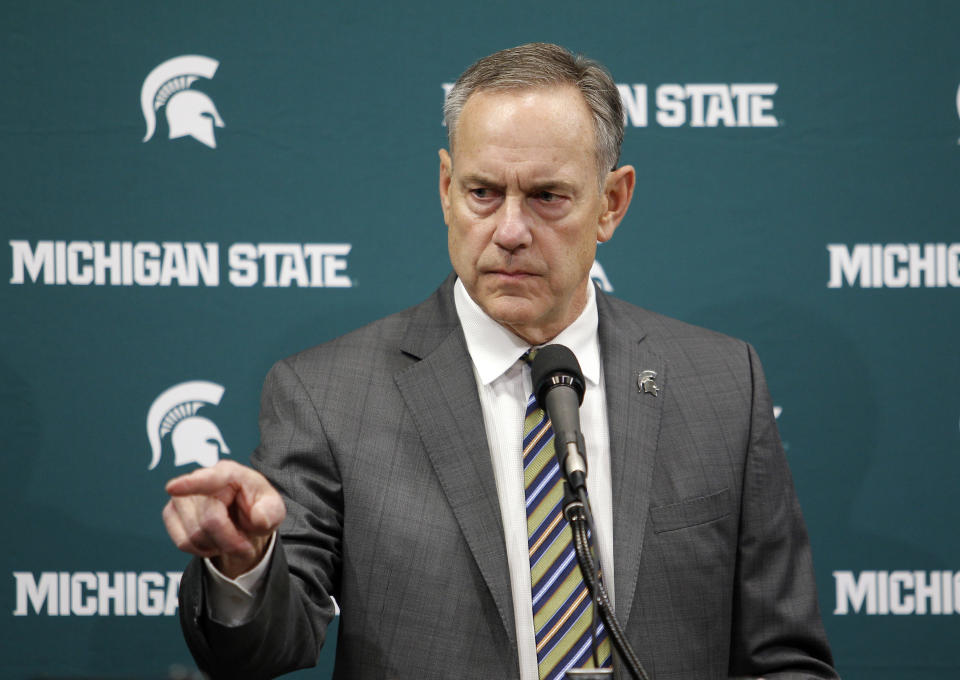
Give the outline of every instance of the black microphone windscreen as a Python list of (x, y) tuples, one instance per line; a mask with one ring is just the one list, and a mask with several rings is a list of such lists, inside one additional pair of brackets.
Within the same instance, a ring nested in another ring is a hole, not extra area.
[(555, 384), (557, 376), (568, 376), (570, 380), (563, 381), (576, 391), (579, 402), (582, 403), (585, 387), (583, 376), (577, 359), (573, 352), (564, 345), (554, 344), (540, 348), (534, 357), (531, 368), (531, 373), (533, 388), (539, 402), (543, 408), (546, 391)]

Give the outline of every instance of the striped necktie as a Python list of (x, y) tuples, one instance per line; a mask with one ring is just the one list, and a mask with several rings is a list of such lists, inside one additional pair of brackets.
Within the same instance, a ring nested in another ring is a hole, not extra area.
[[(592, 601), (581, 574), (572, 543), (572, 532), (562, 513), (563, 480), (554, 450), (552, 426), (544, 411), (537, 406), (536, 397), (532, 394), (527, 403), (523, 442), (524, 475), (535, 638), (540, 680), (562, 679), (570, 668), (595, 668), (592, 653)], [(596, 636), (601, 667), (610, 667), (612, 661), (607, 631), (597, 617)], [(526, 354), (522, 359), (528, 363), (533, 358)]]

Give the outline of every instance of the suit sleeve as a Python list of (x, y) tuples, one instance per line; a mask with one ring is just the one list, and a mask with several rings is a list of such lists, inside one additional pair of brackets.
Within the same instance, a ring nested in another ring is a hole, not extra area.
[(760, 363), (752, 347), (748, 346), (753, 392), (749, 442), (744, 474), (734, 599), (731, 658), (731, 675), (763, 676), (768, 679), (837, 678), (820, 615), (808, 536), (774, 418), (772, 405)]
[(205, 582), (202, 560), (194, 559), (185, 571), (180, 589), (180, 618), (187, 644), (199, 667), (213, 678), (267, 678), (315, 664), (335, 609), (331, 597), (336, 594), (341, 559), (342, 489), (333, 455), (327, 445), (316, 404), (311, 399), (295, 371), (285, 360), (276, 364), (267, 377), (262, 395), (260, 416), (261, 444), (251, 457), (251, 464), (265, 475), (283, 496), (288, 509), (267, 574), (263, 595), (251, 620), (235, 627), (221, 625), (205, 617)]

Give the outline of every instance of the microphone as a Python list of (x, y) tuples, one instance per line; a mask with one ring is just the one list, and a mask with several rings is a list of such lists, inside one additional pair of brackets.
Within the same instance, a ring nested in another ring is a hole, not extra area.
[[(609, 634), (613, 645), (631, 676), (637, 680), (650, 680), (645, 670), (630, 645), (615, 615), (591, 553), (590, 534), (596, 535), (587, 499), (585, 445), (579, 422), (579, 408), (585, 392), (585, 384), (577, 359), (571, 350), (564, 346), (555, 344), (540, 348), (534, 357), (531, 370), (534, 392), (539, 405), (551, 419), (555, 440), (555, 450), (567, 482), (564, 494), (564, 514), (572, 530), (577, 561), (591, 597)], [(598, 656), (594, 637), (594, 657)]]
[(583, 400), (585, 385), (580, 366), (573, 352), (565, 346), (553, 344), (540, 348), (535, 355), (531, 369), (533, 388), (539, 405), (551, 419), (555, 440), (555, 449), (559, 464), (574, 495), (585, 489), (587, 469), (584, 439), (580, 428), (579, 407)]

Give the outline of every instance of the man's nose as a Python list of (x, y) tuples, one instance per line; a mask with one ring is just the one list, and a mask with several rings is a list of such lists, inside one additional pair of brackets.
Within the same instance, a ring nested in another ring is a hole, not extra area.
[(494, 242), (500, 247), (508, 251), (512, 251), (530, 244), (532, 237), (530, 226), (531, 217), (525, 209), (523, 198), (508, 196), (502, 205), (498, 219), (497, 227), (494, 234)]

